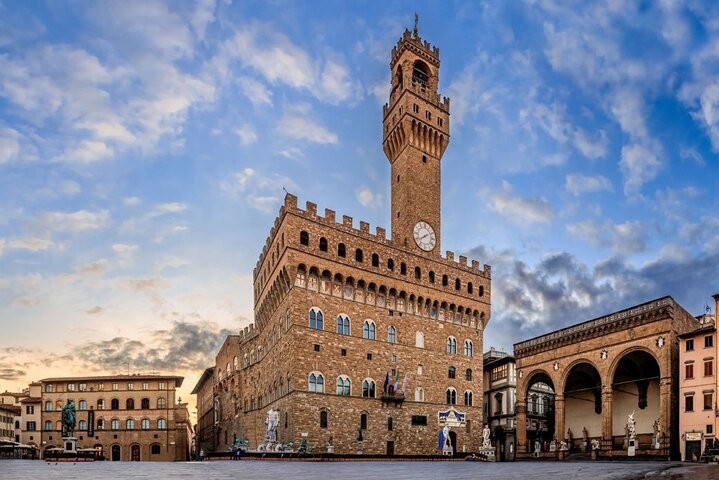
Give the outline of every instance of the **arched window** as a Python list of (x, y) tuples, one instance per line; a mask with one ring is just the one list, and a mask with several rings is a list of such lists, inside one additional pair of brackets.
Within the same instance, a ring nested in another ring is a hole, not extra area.
[(119, 419), (112, 419), (111, 422), (111, 429), (114, 430), (119, 430), (120, 426), (120, 422)]
[(351, 383), (349, 378), (345, 375), (341, 375), (337, 377), (336, 392), (337, 395), (345, 396), (349, 396), (351, 392)]
[(368, 421), (368, 414), (366, 413), (362, 413), (360, 417), (360, 428), (361, 430), (365, 430), (367, 429)]
[(85, 420), (80, 420), (78, 423), (79, 430), (82, 431), (87, 431), (87, 421)]
[(393, 326), (389, 326), (387, 332), (387, 341), (390, 343), (396, 343), (396, 328)]
[(423, 375), (423, 367), (420, 363), (417, 367), (417, 375)]
[(424, 402), (424, 392), (423, 388), (419, 387), (416, 387), (415, 390), (415, 398), (414, 398), (416, 402)]
[(420, 280), (421, 278), (421, 268), (419, 267), (415, 267), (414, 271), (415, 277), (415, 279)]
[(453, 387), (449, 387), (446, 392), (446, 403), (451, 405), (455, 405), (456, 403), (456, 391)]
[(157, 399), (157, 407), (158, 409), (162, 409), (166, 408), (166, 399), (162, 397), (161, 397)]
[(450, 335), (447, 339), (447, 343), (446, 347), (447, 353), (452, 354), (456, 354), (456, 349), (457, 345), (456, 338)]
[(126, 429), (129, 430), (133, 430), (135, 426), (135, 423), (133, 419), (127, 419), (126, 422)]
[(370, 379), (365, 379), (362, 383), (362, 396), (368, 398), (375, 398), (375, 384), (374, 380)]
[(324, 378), (322, 374), (318, 372), (314, 372), (309, 375), (308, 385), (309, 383), (309, 391), (311, 392), (324, 393)]
[(337, 250), (337, 255), (340, 257), (346, 257), (346, 248), (344, 244), (339, 242)]
[(401, 275), (406, 275), (407, 273), (407, 267), (406, 263), (402, 262), (401, 261), (400, 267), (400, 271)]
[(448, 286), (448, 277), (447, 275), (443, 275), (442, 278), (442, 286)]
[(454, 366), (450, 366), (449, 368), (448, 366), (448, 378), (451, 379), (455, 379), (456, 377), (456, 369)]
[(358, 262), (362, 262), (363, 260), (363, 251), (359, 248), (355, 250), (355, 260)]
[(375, 254), (372, 255), (372, 258), (371, 263), (373, 267), (379, 267), (379, 255), (375, 253)]
[(328, 412), (325, 410), (321, 410), (320, 413), (320, 428), (328, 428)]
[(324, 252), (327, 252), (328, 250), (328, 243), (326, 238), (322, 237), (321, 237), (319, 241), (319, 249)]
[(54, 385), (52, 384), (47, 384), (45, 388), (45, 391), (49, 393), (53, 393), (54, 391)]
[(309, 236), (308, 232), (304, 231), (301, 231), (300, 234), (300, 244), (306, 246), (310, 245), (309, 244)]
[(78, 403), (78, 410), (82, 411), (87, 410), (87, 402), (84, 400), (80, 400)]
[(388, 417), (387, 422), (387, 429), (388, 431), (392, 431), (393, 429), (393, 419), (392, 417)]
[(144, 430), (149, 430), (150, 428), (150, 420), (145, 418), (141, 420), (141, 429)]
[(126, 400), (126, 409), (129, 410), (133, 410), (134, 408), (134, 399), (130, 398)]
[(459, 278), (458, 277), (455, 281), (455, 289), (459, 291), (461, 288), (461, 283)]
[(119, 410), (119, 400), (117, 399), (112, 399), (111, 402), (111, 409), (114, 410)]
[(363, 326), (363, 338), (372, 340), (376, 340), (376, 330), (375, 323), (371, 320), (365, 320)]
[(481, 286), (481, 284), (478, 288), (478, 293), (479, 297), (483, 297), (484, 295), (484, 286)]
[(143, 410), (146, 409), (150, 409), (150, 402), (149, 398), (143, 398), (141, 401), (141, 407)]
[(238, 358), (239, 357), (235, 356), (233, 358), (233, 370), (238, 370), (239, 365), (238, 362)]
[(472, 282), (468, 282), (467, 285), (467, 290), (468, 294), (472, 294), (473, 292), (473, 286)]
[(473, 356), (473, 342), (470, 340), (465, 340), (464, 345), (464, 356), (471, 357)]
[(435, 273), (432, 271), (430, 271), (428, 275), (429, 281), (430, 283), (434, 284), (435, 282)]
[(105, 406), (105, 404), (104, 399), (98, 399), (97, 404), (97, 409), (100, 410), (104, 410)]
[(49, 431), (53, 429), (52, 426), (52, 421), (48, 420), (46, 420), (44, 425), (44, 429), (45, 431)]
[(389, 258), (387, 261), (387, 269), (391, 271), (394, 271), (394, 263), (393, 259)]
[(464, 394), (464, 405), (467, 406), (473, 406), (473, 393), (470, 391), (465, 391)]
[(309, 312), (309, 326), (314, 329), (323, 330), (323, 315), (320, 309), (316, 307), (312, 307)]
[(157, 420), (157, 427), (159, 430), (163, 430), (166, 429), (166, 420), (163, 418), (161, 418)]
[(158, 444), (156, 443), (151, 445), (150, 453), (153, 455), (157, 455), (161, 453), (161, 446)]
[(52, 411), (53, 409), (53, 405), (51, 401), (46, 401), (45, 404), (45, 411)]
[(412, 82), (418, 84), (422, 87), (426, 88), (429, 83), (429, 69), (425, 63), (420, 60), (416, 60), (413, 65), (412, 78)]
[(472, 381), (472, 370), (468, 368), (465, 373), (465, 379), (468, 381)]
[(339, 314), (337, 318), (337, 333), (341, 335), (350, 335), (350, 320), (348, 316), (343, 314)]
[(416, 332), (415, 346), (419, 348), (424, 348), (424, 336), (423, 332), (419, 331)]
[(97, 420), (97, 429), (100, 430), (104, 430), (104, 428), (105, 422), (104, 424), (104, 419), (101, 418)]

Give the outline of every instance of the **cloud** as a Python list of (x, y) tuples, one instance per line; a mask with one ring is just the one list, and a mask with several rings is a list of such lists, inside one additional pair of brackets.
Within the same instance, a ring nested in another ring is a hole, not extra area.
[(179, 202), (169, 202), (165, 203), (156, 204), (153, 209), (150, 213), (151, 216), (157, 216), (166, 214), (183, 213), (187, 208), (187, 204)]
[(15, 249), (26, 250), (35, 252), (45, 250), (49, 248), (54, 245), (52, 241), (47, 239), (41, 238), (29, 238), (25, 239), (9, 239), (5, 245), (5, 249)]
[(624, 222), (620, 224), (614, 224), (608, 221), (600, 223), (589, 220), (583, 222), (568, 224), (566, 226), (567, 231), (574, 236), (586, 240), (594, 246), (598, 248), (605, 247), (611, 247), (615, 253), (624, 255), (638, 253), (645, 251), (647, 247), (647, 236), (646, 226), (641, 222)]
[(26, 371), (13, 368), (0, 368), (0, 380), (13, 381), (19, 380), (26, 375)]
[(347, 67), (340, 63), (330, 60), (325, 64), (320, 77), (316, 95), (323, 98), (328, 102), (334, 104), (339, 104), (348, 100), (352, 103), (356, 102), (361, 99), (361, 92), (358, 85), (354, 82)]
[(690, 148), (682, 148), (680, 151), (680, 158), (683, 160), (688, 160), (693, 162), (699, 166), (705, 166), (706, 164), (705, 160), (701, 154), (697, 150)]
[(272, 92), (262, 83), (250, 77), (245, 76), (238, 78), (238, 83), (243, 93), (252, 104), (256, 106), (261, 105), (272, 105)]
[(303, 140), (313, 143), (324, 144), (338, 144), (338, 138), (336, 134), (330, 131), (310, 116), (309, 108), (305, 106), (300, 106), (291, 109), (283, 115), (279, 122), (277, 129), (278, 133), (294, 139)]
[(568, 192), (576, 196), (578, 196), (584, 193), (592, 193), (604, 191), (612, 191), (612, 186), (611, 182), (608, 178), (601, 175), (596, 175), (568, 174), (565, 180), (565, 187)]
[(510, 184), (505, 181), (502, 189), (493, 194), (489, 194), (489, 208), (493, 211), (501, 215), (510, 222), (522, 225), (534, 223), (542, 223), (547, 224), (551, 222), (553, 213), (548, 201), (543, 198), (528, 198), (519, 196), (513, 194)]
[(20, 135), (18, 131), (11, 128), (0, 127), (0, 164), (9, 162), (18, 158), (20, 151)]
[(107, 272), (109, 265), (107, 259), (100, 259), (87, 264), (85, 264), (80, 266), (76, 269), (78, 273), (85, 275), (101, 275)]
[(141, 204), (142, 202), (140, 198), (135, 196), (131, 196), (129, 197), (125, 197), (123, 200), (123, 204), (127, 206), (137, 206)]
[(257, 134), (253, 128), (249, 124), (245, 124), (235, 130), (235, 132), (238, 136), (240, 140), (240, 143), (244, 146), (250, 145), (256, 142), (258, 138)]
[(362, 206), (372, 208), (377, 208), (383, 206), (383, 198), (381, 194), (373, 192), (368, 186), (362, 186), (356, 193), (357, 199)]
[(197, 38), (202, 41), (205, 40), (206, 28), (215, 21), (215, 17), (214, 13), (216, 6), (216, 0), (198, 0), (195, 10), (191, 16), (190, 23)]
[(266, 213), (275, 211), (284, 195), (284, 190), (297, 190), (297, 186), (293, 180), (288, 177), (277, 174), (266, 175), (259, 173), (252, 168), (248, 167), (240, 171), (232, 173), (227, 178), (220, 181), (219, 185), (221, 190), (230, 197), (241, 199), (253, 208)]
[(40, 214), (37, 218), (36, 223), (44, 230), (48, 232), (68, 232), (77, 233), (104, 228), (110, 218), (110, 213), (106, 210), (98, 210), (94, 211), (86, 210), (80, 210), (73, 212), (61, 212), (53, 211)]
[(656, 153), (651, 149), (645, 146), (638, 144), (623, 146), (621, 153), (620, 168), (624, 176), (624, 191), (626, 196), (632, 196), (640, 193), (642, 186), (656, 177), (662, 167), (662, 164)]

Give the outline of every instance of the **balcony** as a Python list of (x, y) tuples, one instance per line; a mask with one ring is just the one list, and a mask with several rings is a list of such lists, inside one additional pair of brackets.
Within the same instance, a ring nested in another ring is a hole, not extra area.
[(394, 393), (388, 392), (382, 394), (380, 398), (384, 405), (392, 404), (401, 406), (405, 400), (405, 395), (401, 393)]

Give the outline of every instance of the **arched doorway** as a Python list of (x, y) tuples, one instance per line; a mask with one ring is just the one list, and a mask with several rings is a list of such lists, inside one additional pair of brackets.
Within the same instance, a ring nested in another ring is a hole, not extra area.
[(452, 446), (453, 451), (453, 455), (456, 455), (457, 451), (457, 436), (456, 432), (452, 431), (449, 432), (450, 439)]
[(104, 459), (103, 450), (103, 445), (98, 443), (93, 446), (93, 447), (95, 451), (95, 458), (98, 459)]
[(563, 393), (564, 399), (564, 436), (567, 440), (570, 451), (576, 451), (588, 452), (592, 439), (602, 440), (602, 385), (600, 373), (594, 365), (588, 362), (580, 362), (571, 367), (566, 377)]
[(545, 451), (544, 444), (548, 445), (555, 438), (555, 411), (554, 406), (555, 388), (552, 379), (544, 372), (538, 372), (528, 379), (525, 399), (526, 409), (526, 425), (517, 425), (518, 430), (522, 428), (526, 430), (527, 452)]
[(495, 449), (498, 454), (498, 461), (506, 461), (506, 454), (507, 450), (506, 441), (506, 436), (504, 428), (500, 426), (495, 428), (493, 433)]
[(131, 461), (139, 461), (141, 460), (140, 455), (140, 445), (134, 443), (131, 447)]
[(661, 417), (660, 398), (660, 367), (655, 357), (647, 351), (641, 350), (634, 350), (620, 357), (613, 374), (612, 383), (612, 441), (614, 449), (626, 449), (627, 429), (628, 416), (634, 412), (635, 427), (637, 435), (638, 449), (651, 449), (651, 442), (654, 429), (653, 424)]
[(120, 445), (113, 445), (111, 448), (111, 460), (114, 461), (120, 461), (121, 459), (121, 449)]

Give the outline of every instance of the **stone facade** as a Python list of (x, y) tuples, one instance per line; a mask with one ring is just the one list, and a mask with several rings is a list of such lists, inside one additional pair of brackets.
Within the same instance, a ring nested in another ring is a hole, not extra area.
[[(669, 296), (658, 299), (516, 344), (514, 348), (517, 365), (517, 407), (518, 425), (525, 425), (527, 413), (527, 391), (533, 384), (541, 380), (555, 390), (555, 436), (559, 441), (567, 440), (571, 451), (581, 451), (585, 429), (587, 444), (596, 439), (601, 444), (600, 456), (627, 456), (625, 428), (628, 414), (635, 413), (639, 453), (646, 455), (679, 458), (679, 386), (678, 382), (679, 346), (678, 335), (697, 329), (698, 321)], [(526, 455), (528, 451), (527, 431), (521, 428), (517, 431), (519, 456)], [(659, 449), (652, 443), (655, 421), (659, 422)]]
[[(238, 440), (247, 440), (251, 449), (265, 441), (265, 414), (270, 408), (280, 411), (279, 442), (305, 443), (317, 452), (325, 452), (330, 441), (335, 453), (398, 454), (437, 454), (438, 414), (452, 404), (466, 415), (466, 422), (452, 431), (457, 451), (477, 451), (481, 443), (483, 332), (490, 318), (491, 268), (449, 252), (440, 255), (440, 161), (449, 139), (449, 100), (438, 95), (439, 51), (407, 30), (392, 53), (393, 91), (384, 111), (384, 149), (392, 168), (392, 239), (379, 227), (371, 234), (369, 225), (361, 221), (357, 229), (352, 218), (344, 215), (340, 222), (329, 208), (320, 216), (313, 202), (299, 209), (296, 196), (287, 195), (254, 271), (255, 323), (236, 336), (228, 337), (217, 356), (214, 374), (215, 450), (225, 450)], [(387, 377), (392, 388), (384, 389)]]
[(190, 394), (196, 395), (196, 406), (197, 422), (195, 426), (192, 452), (194, 456), (210, 451), (213, 447), (215, 443), (215, 430), (214, 377), (214, 367), (206, 369), (194, 388)]

